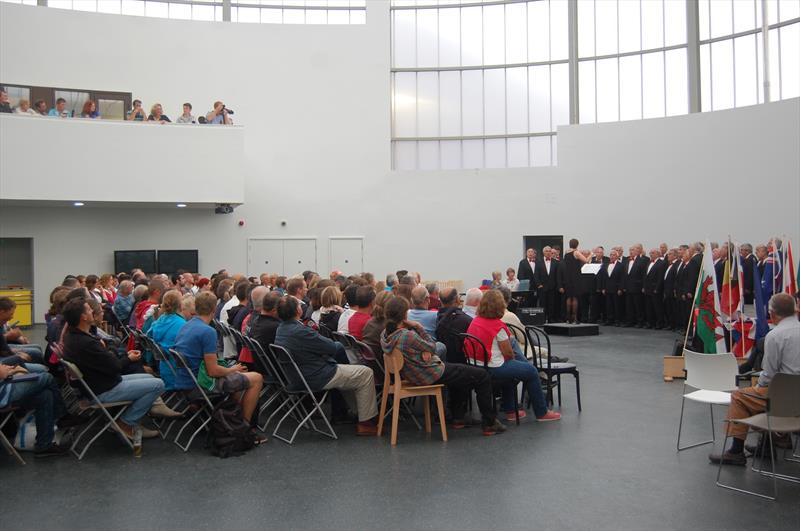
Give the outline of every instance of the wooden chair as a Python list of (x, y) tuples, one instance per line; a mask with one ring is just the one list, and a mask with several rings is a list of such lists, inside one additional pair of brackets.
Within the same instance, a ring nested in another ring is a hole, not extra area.
[(402, 380), (400, 375), (404, 362), (403, 353), (396, 349), (390, 354), (384, 354), (385, 375), (378, 426), (378, 436), (382, 436), (384, 419), (389, 395), (394, 395), (395, 404), (392, 411), (391, 444), (396, 446), (399, 416), (399, 403), (405, 398), (421, 396), (425, 397), (424, 402), (425, 428), (427, 434), (431, 432), (431, 420), (429, 396), (434, 396), (436, 400), (441, 431), (443, 441), (448, 441), (445, 420), (445, 415), (442, 394), (443, 384), (438, 384), (419, 386), (412, 386)]

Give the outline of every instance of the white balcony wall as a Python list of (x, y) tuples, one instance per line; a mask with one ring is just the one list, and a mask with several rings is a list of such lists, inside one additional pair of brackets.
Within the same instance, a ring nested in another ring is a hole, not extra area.
[[(235, 126), (165, 125), (78, 119), (65, 119), (2, 114), (0, 120), (0, 201), (52, 201), (59, 202), (165, 204), (185, 203), (195, 205), (222, 203), (241, 204), (244, 200), (245, 167), (243, 153), (243, 128)], [(217, 185), (224, 178), (226, 186)]]

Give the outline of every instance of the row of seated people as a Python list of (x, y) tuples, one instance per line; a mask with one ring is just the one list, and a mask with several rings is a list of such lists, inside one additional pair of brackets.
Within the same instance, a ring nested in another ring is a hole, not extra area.
[[(57, 98), (53, 107), (48, 109), (47, 102), (42, 99), (36, 100), (33, 104), (27, 99), (20, 99), (16, 107), (11, 106), (7, 92), (0, 87), (0, 113), (13, 113), (26, 116), (44, 116), (66, 118), (71, 118), (75, 117), (91, 119), (102, 119), (96, 101), (89, 99), (84, 102), (80, 112), (69, 111), (66, 107), (67, 101), (61, 97)], [(182, 113), (175, 121), (176, 123), (193, 124), (197, 123), (210, 124), (233, 125), (231, 116), (233, 112), (225, 106), (224, 102), (218, 101), (213, 104), (213, 109), (204, 116), (197, 118), (192, 114), (192, 103), (184, 103), (182, 107)], [(152, 104), (149, 115), (145, 111), (140, 100), (136, 99), (132, 102), (133, 106), (125, 115), (125, 120), (140, 122), (154, 122), (162, 124), (173, 122), (164, 112), (162, 105), (158, 103)]]

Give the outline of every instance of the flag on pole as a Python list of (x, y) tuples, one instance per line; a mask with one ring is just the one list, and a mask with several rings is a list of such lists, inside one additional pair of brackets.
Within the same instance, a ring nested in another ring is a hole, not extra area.
[(774, 240), (770, 244), (770, 251), (768, 256), (765, 261), (765, 266), (763, 275), (761, 280), (762, 292), (766, 304), (774, 293), (778, 293), (783, 291), (783, 280), (781, 254), (775, 245)]
[(793, 296), (797, 292), (798, 286), (798, 281), (795, 272), (795, 265), (792, 251), (791, 242), (787, 241), (785, 248), (785, 257), (783, 271), (783, 284), (784, 288), (783, 291)]
[(755, 325), (756, 331), (755, 335), (756, 339), (759, 339), (766, 336), (769, 331), (767, 309), (764, 295), (763, 282), (758, 279), (758, 275), (754, 273), (753, 278), (754, 303), (756, 314), (756, 321)]
[(737, 358), (744, 358), (749, 357), (755, 344), (756, 340), (757, 327), (751, 318), (743, 317), (733, 323), (731, 334), (733, 345), (732, 351)]
[(740, 278), (742, 270), (739, 260), (738, 246), (735, 249), (731, 243), (728, 248), (728, 256), (725, 264), (721, 288), (720, 299), (721, 315), (728, 321), (736, 319), (736, 311), (741, 312), (742, 306), (742, 301), (740, 295), (740, 287), (743, 284)]
[(702, 267), (694, 299), (694, 305), (697, 310), (695, 314), (695, 335), (702, 341), (704, 348), (703, 353), (721, 353), (726, 351), (723, 328), (720, 316), (720, 306), (713, 258), (710, 244), (707, 240), (702, 261)]

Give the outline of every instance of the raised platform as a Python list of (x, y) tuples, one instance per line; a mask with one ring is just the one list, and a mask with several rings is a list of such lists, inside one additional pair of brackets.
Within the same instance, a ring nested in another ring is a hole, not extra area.
[(583, 323), (579, 324), (557, 323), (543, 325), (544, 331), (551, 335), (563, 335), (571, 337), (599, 335), (599, 326), (596, 324), (589, 324)]

